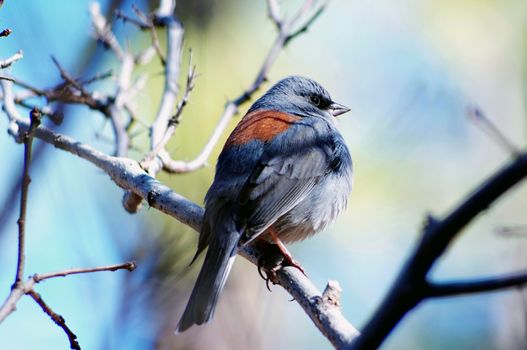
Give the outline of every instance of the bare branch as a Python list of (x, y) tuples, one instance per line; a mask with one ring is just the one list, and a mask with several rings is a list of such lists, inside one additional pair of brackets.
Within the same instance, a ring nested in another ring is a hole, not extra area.
[(94, 82), (98, 81), (103, 80), (114, 77), (114, 73), (112, 69), (102, 73), (98, 73), (93, 76), (90, 78), (88, 78), (80, 82), (83, 86), (91, 84)]
[(467, 115), (471, 121), (490, 137), (494, 141), (500, 146), (513, 155), (518, 156), (522, 151), (506, 138), (503, 134), (495, 125), (478, 107), (467, 108)]
[(218, 123), (209, 139), (200, 153), (196, 158), (190, 161), (185, 161), (164, 159), (164, 168), (170, 172), (175, 173), (185, 173), (194, 171), (199, 169), (206, 165), (209, 157), (232, 118), (237, 113), (238, 109), (236, 104), (232, 102), (228, 102), (222, 114)]
[(163, 53), (161, 47), (155, 26), (152, 26), (151, 30), (150, 28), (150, 33), (152, 41), (152, 45), (154, 48), (163, 66), (166, 66), (166, 58), (165, 58)]
[(196, 70), (192, 62), (192, 54), (190, 53), (188, 73), (184, 95), (177, 105), (175, 114), (169, 119), (167, 128), (163, 137), (150, 153), (145, 157), (141, 163), (141, 166), (151, 174), (155, 175), (160, 169), (152, 169), (151, 163), (159, 153), (163, 150), (175, 131), (178, 124), (179, 124), (181, 115), (184, 108), (188, 102), (191, 93), (195, 86)]
[[(40, 111), (42, 115), (48, 117), (55, 125), (59, 125), (62, 123), (63, 119), (63, 113), (60, 112), (48, 105), (41, 108)], [(37, 107), (36, 106), (36, 105), (31, 104), (25, 101), (26, 100), (21, 100), (17, 97), (14, 102), (18, 105), (27, 109), (31, 110)]]
[[(156, 48), (165, 67), (165, 82), (164, 89), (158, 111), (155, 120), (150, 128), (151, 144), (151, 152), (145, 158), (149, 173), (154, 177), (163, 168), (163, 164), (160, 158), (155, 158), (158, 153), (165, 153), (163, 149), (174, 131), (176, 126), (167, 132), (178, 92), (177, 80), (179, 76), (181, 61), (181, 51), (182, 47), (184, 30), (180, 22), (174, 17), (175, 1), (171, 0), (167, 1), (161, 0), (160, 5), (152, 22), (153, 25), (159, 27), (165, 27), (167, 39), (167, 56), (165, 61), (160, 51), (159, 44), (154, 26), (151, 31), (154, 45)], [(126, 192), (123, 198), (123, 205), (126, 210), (131, 213), (137, 212), (141, 205), (142, 199), (138, 196), (130, 192)], [(144, 16), (138, 9), (134, 9), (139, 17)]]
[(521, 272), (519, 273), (476, 280), (449, 282), (430, 282), (428, 285), (425, 297), (429, 298), (436, 297), (445, 297), (466, 294), (494, 291), (514, 287), (520, 287), (527, 284), (527, 272)]
[(73, 349), (81, 350), (80, 346), (77, 340), (77, 337), (66, 324), (65, 319), (60, 315), (54, 312), (44, 301), (41, 296), (32, 289), (25, 293), (31, 297), (53, 321), (57, 325), (63, 329), (67, 336), (70, 343), (70, 348)]
[(16, 121), (22, 118), (19, 113), (15, 105), (14, 100), (14, 95), (12, 89), (13, 82), (5, 80), (0, 80), (0, 86), (2, 87), (3, 95), (3, 109), (6, 113), (9, 120), (8, 132), (13, 136), (17, 142), (22, 142), (18, 138), (20, 135)]
[(10, 314), (16, 310), (16, 304), (25, 293), (26, 292), (24, 287), (21, 283), (19, 286), (12, 288), (10, 293), (4, 302), (0, 307), (0, 323), (2, 323)]
[(110, 48), (114, 53), (119, 60), (123, 59), (124, 52), (120, 45), (115, 36), (111, 31), (110, 27), (105, 17), (101, 14), (100, 4), (96, 2), (92, 2), (89, 8), (91, 16), (92, 23), (94, 28), (97, 39), (101, 41), (106, 46)]
[(64, 89), (63, 86), (47, 89), (40, 89), (15, 78), (14, 84), (26, 89), (35, 95), (45, 97), (50, 102), (55, 101), (70, 104), (81, 104), (85, 105), (91, 109), (99, 111), (106, 115), (107, 113), (108, 102), (106, 98), (102, 96), (96, 96), (95, 94), (91, 94), (87, 92), (84, 95), (70, 89)]
[(326, 4), (327, 3), (323, 3), (319, 8), (305, 23), (305, 24), (287, 36), (286, 40), (285, 41), (285, 45), (286, 45), (293, 39), (299, 35), (306, 32), (309, 28), (323, 12), (325, 10)]
[[(363, 330), (361, 335), (352, 344), (351, 349), (373, 349), (378, 348), (391, 331), (407, 313), (428, 296), (429, 290), (427, 275), (438, 259), (445, 251), (452, 241), (461, 231), (464, 227), (508, 190), (527, 176), (527, 153), (522, 153), (500, 169), (486, 181), (447, 216), (441, 220), (433, 220), (424, 230), (421, 240), (410, 256), (385, 298)], [(480, 284), (475, 283), (477, 287), (483, 287), (486, 283)], [(512, 280), (504, 278), (505, 283)]]
[(16, 304), (24, 294), (28, 294), (35, 289), (33, 289), (36, 283), (47, 279), (64, 276), (75, 274), (88, 273), (104, 271), (115, 271), (125, 269), (132, 271), (136, 268), (135, 262), (131, 261), (126, 263), (93, 268), (73, 269), (50, 273), (40, 274), (36, 274), (32, 276), (24, 282), (21, 282), (16, 285), (14, 285), (10, 293), (4, 302), (0, 307), (0, 323), (16, 309)]
[(118, 76), (118, 81), (113, 103), (108, 107), (109, 115), (112, 123), (112, 128), (115, 136), (116, 146), (116, 156), (123, 156), (127, 155), (129, 146), (129, 139), (124, 121), (126, 117), (125, 114), (125, 106), (130, 97), (129, 96), (131, 81), (134, 65), (134, 59), (132, 55), (127, 52), (122, 54), (121, 59), (122, 59), (121, 66)]
[[(144, 22), (148, 24), (148, 29), (149, 29), (153, 47), (155, 51), (160, 59), (162, 65), (166, 67), (166, 60), (162, 51), (154, 22), (155, 17), (145, 15), (138, 7), (132, 4), (132, 8), (139, 19)], [(164, 15), (171, 15), (167, 11)], [(159, 17), (159, 11), (158, 14)], [(172, 11), (173, 13), (173, 8)]]
[(358, 330), (349, 323), (341, 313), (340, 304), (340, 295), (342, 291), (340, 285), (335, 281), (329, 281), (323, 293), (318, 290), (307, 277), (305, 277), (297, 268), (289, 267), (281, 270), (278, 276), (278, 281), (300, 305), (325, 337), (332, 343), (335, 348), (340, 349), (345, 348), (345, 346), (351, 344), (352, 340), (359, 336)]
[(149, 30), (151, 27), (151, 25), (145, 21), (141, 19), (135, 18), (127, 15), (122, 11), (120, 9), (116, 9), (115, 12), (115, 16), (120, 19), (122, 19), (124, 23), (128, 22), (133, 24), (137, 26), (139, 29), (144, 30)]
[(156, 27), (153, 20), (150, 16), (145, 15), (136, 5), (132, 4), (132, 9), (134, 10), (136, 17), (132, 17), (127, 15), (120, 10), (116, 10), (115, 14), (117, 18), (121, 18), (125, 22), (129, 22), (137, 26), (141, 30), (145, 31), (149, 30), (152, 41), (152, 47), (150, 48), (138, 57), (137, 61), (143, 62), (145, 55), (150, 55), (151, 49), (158, 55), (163, 66), (166, 66), (166, 61), (162, 52), (158, 36), (157, 35)]
[(174, 0), (160, 0), (158, 9), (157, 9), (156, 13), (156, 17), (161, 18), (170, 17), (173, 15), (175, 8), (176, 4)]
[(89, 95), (79, 83), (65, 70), (56, 58), (52, 54), (51, 58), (53, 62), (59, 71), (62, 79), (67, 83), (74, 87), (83, 95)]
[(27, 201), (29, 190), (29, 185), (31, 181), (29, 174), (29, 170), (31, 161), (33, 137), (36, 130), (40, 124), (41, 118), (40, 110), (34, 109), (30, 113), (30, 124), (28, 130), (23, 134), (22, 139), (24, 143), (24, 147), (23, 178), (22, 183), (19, 216), (17, 223), (18, 225), (18, 253), (16, 273), (14, 285), (15, 286), (21, 283), (23, 278), (25, 263), (25, 226), (27, 207)]
[(36, 283), (40, 282), (47, 279), (59, 277), (65, 277), (69, 275), (91, 273), (96, 272), (109, 271), (113, 272), (118, 270), (125, 269), (129, 271), (135, 270), (136, 266), (135, 261), (130, 261), (125, 263), (113, 265), (91, 268), (80, 268), (65, 270), (56, 272), (41, 274), (35, 274), (33, 277)]
[(5, 80), (13, 82), (15, 81), (13, 78), (4, 76), (0, 76), (0, 80)]
[(1, 60), (0, 63), (0, 69), (4, 69), (9, 67), (12, 64), (17, 61), (23, 58), (23, 52), (24, 51), (20, 50), (18, 52), (14, 54), (10, 57), (4, 60)]
[[(298, 11), (287, 21), (287, 26), (289, 27), (298, 25), (298, 22), (312, 9), (316, 2), (315, 0), (304, 0), (303, 4), (300, 7)], [(292, 30), (288, 27), (288, 31)]]
[(183, 28), (179, 22), (172, 15), (173, 9), (167, 13), (158, 12), (156, 19), (156, 23), (161, 23), (166, 26), (167, 36), (167, 64), (165, 68), (165, 84), (158, 112), (155, 120), (151, 128), (151, 149), (154, 149), (159, 144), (166, 132), (170, 119), (173, 114), (173, 109), (176, 104), (176, 99), (178, 92), (177, 80), (179, 76), (181, 61), (181, 51), (183, 39)]
[(278, 6), (277, 0), (267, 0), (268, 14), (269, 18), (274, 22), (277, 27), (278, 30), (280, 31), (282, 27), (282, 19), (281, 17), (279, 5)]

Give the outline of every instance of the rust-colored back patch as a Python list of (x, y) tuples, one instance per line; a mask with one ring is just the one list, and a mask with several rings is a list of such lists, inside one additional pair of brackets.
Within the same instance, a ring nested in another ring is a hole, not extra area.
[(232, 145), (241, 145), (253, 140), (268, 141), (289, 128), (291, 124), (301, 119), (300, 117), (286, 113), (273, 110), (260, 110), (245, 115), (233, 131), (226, 142), (225, 147), (228, 147)]

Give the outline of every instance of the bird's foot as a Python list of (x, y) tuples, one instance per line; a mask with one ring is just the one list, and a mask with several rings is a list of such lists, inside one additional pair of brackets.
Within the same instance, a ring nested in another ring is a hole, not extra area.
[(296, 268), (302, 272), (303, 275), (307, 277), (307, 275), (304, 270), (301, 266), (300, 263), (295, 260), (287, 249), (284, 244), (279, 238), (277, 232), (271, 227), (268, 231), (269, 234), (275, 244), (283, 255), (284, 258), (282, 262), (282, 267), (287, 266), (291, 266)]
[(296, 261), (290, 254), (288, 255), (284, 255), (284, 259), (282, 263), (281, 267), (290, 266), (295, 268), (299, 270), (303, 275), (307, 277), (307, 275), (302, 267), (298, 261)]
[(257, 265), (259, 274), (266, 282), (267, 289), (271, 291), (270, 287), (270, 283), (274, 284), (278, 284), (278, 277), (277, 273), (283, 268), (289, 266), (296, 268), (307, 276), (301, 265), (295, 260), (292, 257), (289, 253), (285, 255), (280, 247), (276, 244), (269, 243), (262, 240), (256, 242), (260, 251), (264, 253), (260, 258)]

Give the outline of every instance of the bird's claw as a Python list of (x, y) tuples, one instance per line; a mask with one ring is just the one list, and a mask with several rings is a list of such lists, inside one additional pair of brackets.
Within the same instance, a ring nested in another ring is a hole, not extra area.
[(283, 261), (281, 265), (281, 268), (286, 266), (290, 266), (295, 268), (299, 270), (306, 278), (307, 276), (307, 275), (305, 271), (300, 264), (300, 263), (291, 257), (289, 256), (285, 256)]
[(261, 277), (265, 280), (266, 284), (266, 288), (271, 292), (271, 290), (269, 282), (273, 284), (277, 284), (277, 271), (279, 271), (282, 267), (281, 265), (277, 265), (272, 267), (265, 266), (264, 262), (261, 259), (258, 264), (258, 272)]

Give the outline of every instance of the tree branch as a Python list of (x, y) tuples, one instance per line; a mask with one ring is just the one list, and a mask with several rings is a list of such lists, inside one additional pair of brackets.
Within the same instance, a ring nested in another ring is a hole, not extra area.
[(122, 60), (125, 52), (124, 52), (115, 36), (112, 32), (110, 27), (105, 17), (101, 14), (100, 4), (94, 1), (89, 8), (94, 29), (96, 38), (102, 42), (105, 46), (111, 49), (119, 60)]
[[(165, 133), (162, 138), (149, 154), (147, 154), (141, 162), (141, 166), (145, 169), (154, 177), (158, 169), (152, 169), (151, 163), (163, 150), (175, 131), (178, 124), (179, 124), (182, 113), (190, 97), (190, 95), (195, 85), (196, 70), (192, 63), (192, 55), (190, 54), (188, 71), (185, 91), (183, 96), (177, 105), (175, 114), (169, 119)], [(162, 153), (168, 156), (168, 152), (164, 152)], [(164, 162), (164, 158), (160, 157), (163, 162)]]
[(37, 284), (40, 282), (47, 279), (59, 277), (65, 277), (69, 275), (91, 273), (96, 272), (109, 271), (113, 272), (118, 270), (125, 269), (129, 271), (135, 270), (136, 266), (135, 261), (131, 261), (125, 263), (113, 265), (99, 267), (89, 268), (80, 268), (65, 270), (56, 272), (41, 274), (34, 274), (33, 278)]
[(175, 4), (174, 0), (165, 2), (170, 4), (170, 6), (161, 4), (153, 21), (157, 26), (166, 28), (167, 42), (167, 51), (165, 71), (165, 83), (163, 92), (157, 115), (151, 129), (151, 149), (153, 150), (159, 144), (166, 132), (170, 119), (173, 114), (173, 109), (176, 104), (176, 99), (178, 92), (178, 87), (177, 80), (179, 76), (181, 61), (181, 51), (182, 47), (184, 30), (181, 24), (176, 18), (174, 14)]
[(136, 266), (134, 260), (126, 263), (92, 268), (84, 268), (72, 269), (56, 272), (40, 274), (36, 274), (27, 279), (25, 282), (21, 282), (16, 285), (14, 285), (10, 293), (4, 302), (0, 307), (0, 323), (16, 309), (16, 304), (24, 294), (29, 294), (33, 289), (36, 284), (44, 280), (57, 277), (61, 277), (76, 274), (88, 273), (106, 271), (115, 271), (125, 269), (130, 271), (134, 270)]
[(482, 279), (464, 281), (446, 282), (430, 282), (425, 293), (426, 298), (455, 296), (456, 295), (495, 291), (501, 289), (516, 287), (520, 287), (527, 284), (527, 271), (519, 273)]
[(443, 220), (431, 219), (425, 228), (420, 242), (409, 257), (399, 275), (381, 304), (363, 330), (361, 336), (355, 339), (350, 348), (354, 350), (361, 349), (374, 349), (379, 347), (384, 340), (406, 314), (427, 297), (427, 293), (430, 293), (427, 278), (427, 274), (452, 241), (461, 231), (464, 227), (508, 190), (527, 176), (527, 153), (525, 152), (514, 158), (511, 162), (500, 169), (486, 181), (447, 216)]
[(30, 114), (30, 123), (29, 127), (22, 137), (24, 144), (24, 153), (23, 172), (20, 203), (19, 218), (17, 222), (18, 226), (18, 254), (15, 280), (13, 286), (17, 286), (22, 280), (24, 272), (25, 262), (25, 226), (27, 207), (27, 201), (29, 190), (29, 185), (31, 181), (29, 174), (29, 170), (31, 161), (33, 137), (36, 130), (40, 124), (41, 114), (37, 109), (33, 109)]
[(22, 50), (19, 50), (18, 52), (14, 54), (10, 57), (4, 60), (1, 60), (0, 63), (0, 69), (4, 69), (9, 67), (12, 64), (17, 61), (23, 58), (23, 54)]
[(70, 343), (70, 348), (73, 349), (82, 350), (77, 340), (77, 336), (72, 332), (66, 324), (65, 319), (60, 315), (56, 313), (45, 303), (40, 294), (37, 293), (32, 289), (25, 293), (30, 296), (54, 322), (57, 325), (63, 329), (67, 336)]
[[(182, 25), (175, 16), (174, 12), (176, 4), (174, 0), (161, 0), (159, 6), (151, 23), (151, 34), (153, 44), (165, 68), (165, 81), (164, 88), (159, 107), (155, 120), (150, 128), (150, 146), (151, 150), (150, 154), (145, 157), (143, 164), (147, 166), (147, 171), (154, 177), (164, 167), (161, 159), (156, 157), (159, 152), (164, 153), (164, 147), (166, 143), (175, 129), (175, 126), (168, 130), (178, 92), (178, 86), (177, 81), (180, 71), (184, 29)], [(142, 199), (138, 196), (128, 191), (123, 198), (123, 205), (126, 210), (131, 213), (137, 212), (141, 205)], [(160, 52), (159, 43), (155, 27), (159, 27), (166, 28), (167, 45), (166, 60)], [(137, 15), (142, 18), (143, 14), (137, 9), (135, 9)]]
[(522, 151), (506, 138), (503, 134), (489, 118), (484, 114), (482, 110), (477, 107), (472, 107), (467, 109), (467, 115), (470, 121), (471, 121), (490, 137), (495, 142), (509, 153), (518, 156)]

